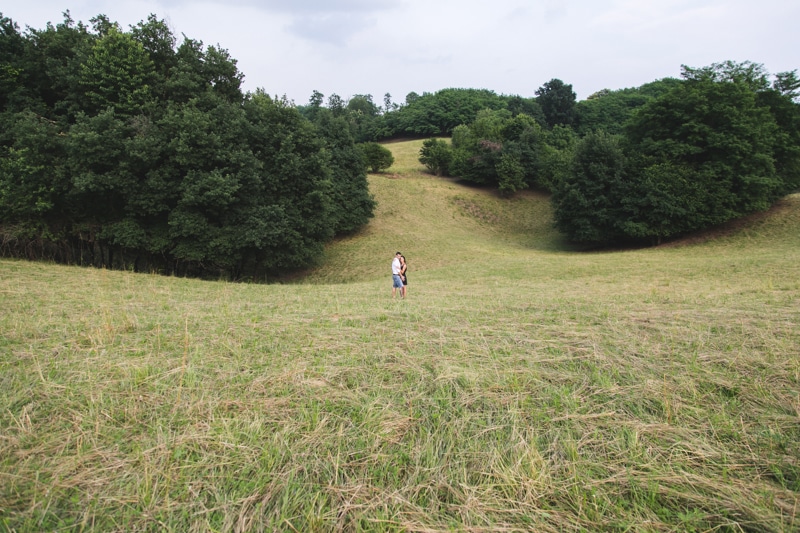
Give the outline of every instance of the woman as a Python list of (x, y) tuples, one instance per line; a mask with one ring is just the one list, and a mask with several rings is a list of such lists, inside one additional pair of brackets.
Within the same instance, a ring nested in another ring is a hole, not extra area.
[(401, 292), (401, 298), (405, 298), (407, 294), (407, 265), (405, 257), (402, 254), (400, 257), (401, 264), (401, 268), (400, 272), (403, 285)]

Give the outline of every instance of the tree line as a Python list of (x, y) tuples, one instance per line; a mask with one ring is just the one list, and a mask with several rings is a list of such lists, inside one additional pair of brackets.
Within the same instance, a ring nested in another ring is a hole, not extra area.
[(474, 121), (454, 127), (451, 142), (433, 138), (425, 141), (419, 159), (433, 174), (454, 176), (473, 182), (496, 187), (505, 195), (527, 187), (536, 187), (551, 192), (556, 227), (574, 242), (602, 245), (633, 243), (659, 243), (666, 239), (703, 229), (767, 208), (787, 194), (800, 190), (800, 106), (797, 102), (800, 86), (795, 70), (770, 76), (762, 64), (729, 61), (702, 68), (683, 67), (681, 79), (658, 80), (638, 88), (600, 92), (577, 104), (570, 85), (553, 79), (536, 92), (541, 115), (515, 114), (508, 109), (485, 109), (477, 113)]
[(516, 95), (500, 95), (488, 89), (448, 88), (436, 92), (419, 94), (412, 92), (406, 95), (404, 103), (393, 103), (391, 93), (384, 94), (382, 106), (375, 102), (372, 94), (356, 94), (346, 100), (335, 93), (327, 97), (318, 91), (313, 92), (307, 104), (296, 106), (305, 117), (313, 118), (322, 108), (347, 121), (357, 142), (377, 142), (400, 138), (414, 138), (440, 136), (450, 136), (457, 126), (472, 122), (480, 111), (487, 109), (496, 110), (507, 110), (514, 114), (524, 113), (544, 121), (544, 116), (536, 98), (526, 98)]
[[(551, 192), (556, 227), (574, 242), (602, 245), (653, 243), (706, 228), (770, 207), (780, 198), (800, 188), (800, 106), (797, 101), (800, 84), (795, 70), (771, 75), (761, 63), (728, 61), (701, 68), (683, 67), (681, 79), (665, 78), (634, 88), (599, 91), (579, 103), (571, 85), (554, 78), (535, 90), (535, 98), (499, 94), (483, 89), (446, 89), (433, 93), (407, 95), (404, 104), (394, 104), (386, 93), (383, 107), (374, 103), (371, 95), (358, 95), (346, 101), (333, 94), (326, 107), (349, 122), (353, 136), (362, 142), (401, 137), (426, 137), (419, 159), (433, 174), (452, 176), (498, 189), (504, 196), (529, 187)], [(311, 116), (324, 106), (324, 95), (315, 91), (308, 105), (299, 106), (300, 112)]]
[(91, 19), (91, 27), (72, 20), (67, 11), (61, 24), (21, 32), (13, 21), (0, 15), (0, 254), (63, 262), (198, 276), (260, 279), (311, 265), (320, 257), (324, 244), (337, 235), (356, 231), (373, 216), (374, 202), (368, 191), (365, 157), (352, 136), (349, 122), (329, 109), (320, 110), (310, 119), (284, 98), (273, 98), (259, 90), (246, 94), (241, 90), (242, 75), (226, 50), (185, 37), (180, 44), (165, 22), (152, 15), (126, 31), (103, 15)]

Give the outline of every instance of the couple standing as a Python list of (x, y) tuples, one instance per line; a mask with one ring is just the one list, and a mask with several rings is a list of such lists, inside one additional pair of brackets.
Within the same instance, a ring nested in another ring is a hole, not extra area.
[(394, 299), (396, 295), (397, 289), (400, 289), (400, 294), (401, 298), (405, 298), (407, 293), (407, 264), (404, 256), (398, 250), (392, 262), (392, 276), (393, 280), (392, 291), (392, 298)]

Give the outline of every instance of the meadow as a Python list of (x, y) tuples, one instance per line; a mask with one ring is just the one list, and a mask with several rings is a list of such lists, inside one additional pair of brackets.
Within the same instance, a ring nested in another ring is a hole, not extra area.
[[(421, 140), (388, 144), (397, 159), (392, 169), (368, 178), (378, 204), (375, 218), (359, 233), (332, 243), (318, 267), (272, 284), (217, 282), (0, 259), (0, 531), (420, 531), (577, 531), (800, 531), (800, 195), (790, 195), (771, 211), (711, 232), (651, 249), (578, 251), (553, 230), (547, 196), (531, 190), (503, 200), (491, 191), (425, 174), (416, 159)], [(390, 261), (398, 249), (409, 261), (409, 298), (391, 299)]]

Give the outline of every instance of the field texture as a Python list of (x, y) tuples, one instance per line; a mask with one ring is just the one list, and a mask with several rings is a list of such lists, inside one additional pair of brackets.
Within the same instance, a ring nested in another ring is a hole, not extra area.
[[(791, 532), (800, 530), (800, 198), (792, 195), (770, 212), (705, 235), (651, 249), (599, 252), (570, 249), (552, 229), (548, 198), (533, 191), (505, 201), (489, 191), (424, 174), (415, 159), (421, 142), (389, 143), (398, 161), (387, 173), (369, 177), (379, 209), (363, 232), (331, 244), (321, 266), (283, 283), (266, 285), (213, 282), (5, 260), (0, 268), (0, 531), (541, 531), (726, 531)], [(409, 295), (405, 300), (391, 298), (390, 261), (398, 249), (409, 261)]]

